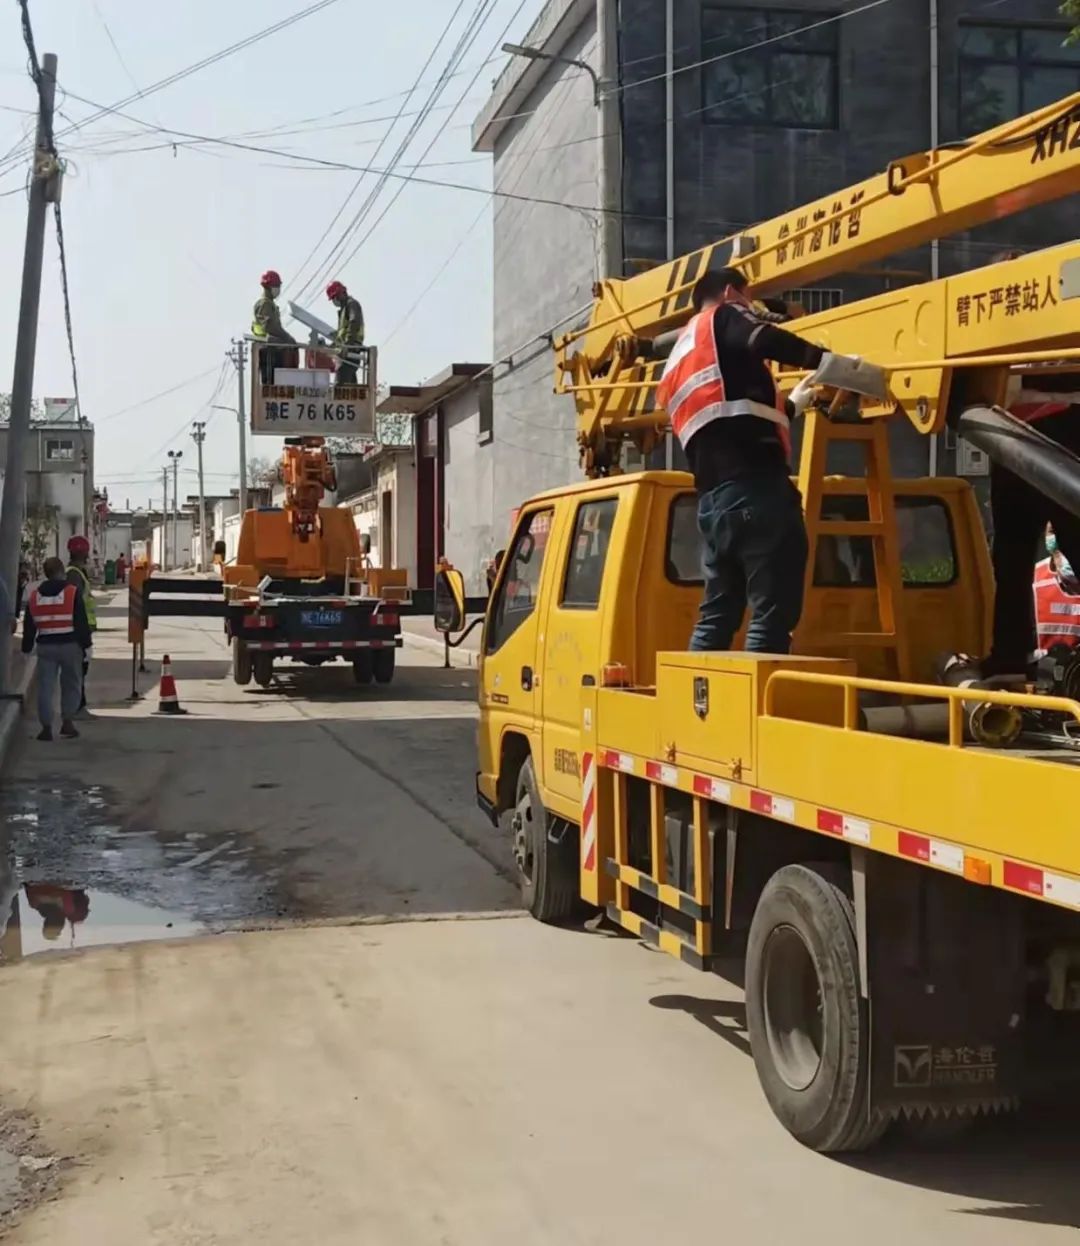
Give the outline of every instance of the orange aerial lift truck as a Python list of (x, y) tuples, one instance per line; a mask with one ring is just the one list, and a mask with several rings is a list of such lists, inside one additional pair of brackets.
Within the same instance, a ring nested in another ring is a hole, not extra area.
[[(983, 526), (971, 487), (961, 479), (893, 479), (887, 428), (902, 417), (927, 436), (953, 429), (1080, 514), (1080, 462), (1003, 411), (1010, 376), (1080, 367), (1080, 242), (797, 319), (788, 327), (832, 351), (858, 354), (886, 370), (885, 401), (820, 391), (803, 424), (798, 472), (811, 548), (805, 609), (792, 656), (685, 652), (701, 593), (693, 479), (679, 471), (617, 472), (623, 442), (651, 449), (667, 425), (652, 400), (672, 334), (689, 319), (691, 286), (711, 265), (738, 264), (764, 297), (1080, 190), (1080, 94), (957, 145), (896, 161), (881, 175), (631, 279), (602, 281), (588, 325), (557, 340), (557, 388), (575, 398), (586, 480), (524, 503), (485, 614), (480, 682), (478, 803), (511, 837), (525, 904), (539, 920), (564, 921), (585, 906), (698, 970), (742, 960), (752, 1055), (769, 1105), (794, 1137), (824, 1153), (869, 1147), (895, 1119), (964, 1119), (1014, 1106), (1040, 1076), (1056, 1085), (1080, 1073), (1080, 669), (1049, 668), (1025, 689), (988, 690), (973, 675), (952, 687), (940, 681), (942, 652), (987, 653), (994, 591)], [(437, 620), (450, 632), (463, 622), (461, 578), (444, 570), (437, 595)], [(839, 444), (862, 451), (865, 475), (830, 476), (828, 451)], [(800, 378), (780, 375), (784, 393)]]
[(375, 347), (362, 348), (356, 384), (335, 387), (326, 360), (309, 351), (306, 368), (279, 367), (282, 347), (252, 342), (251, 428), (254, 435), (285, 436), (281, 471), (286, 494), (283, 507), (249, 509), (243, 516), (236, 561), (223, 567), (225, 627), (232, 649), (234, 681), (269, 686), (276, 661), (288, 658), (314, 667), (341, 658), (351, 663), (358, 684), (388, 684), (394, 676), (396, 649), (401, 646), (400, 602), (389, 598), (389, 590), (372, 591), (379, 578), (369, 566), (350, 512), (321, 505), (326, 493), (337, 488), (334, 468), (325, 443), (326, 435), (373, 436), (376, 383)]

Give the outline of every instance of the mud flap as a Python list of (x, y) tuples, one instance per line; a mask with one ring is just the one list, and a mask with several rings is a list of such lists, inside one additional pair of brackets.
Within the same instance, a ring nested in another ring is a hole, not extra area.
[(866, 864), (867, 961), (870, 1003), (870, 1106), (873, 1113), (894, 1116), (1001, 1110), (1015, 1105), (1021, 1078), (1025, 984), (1022, 910), (1015, 898), (933, 870), (869, 853)]

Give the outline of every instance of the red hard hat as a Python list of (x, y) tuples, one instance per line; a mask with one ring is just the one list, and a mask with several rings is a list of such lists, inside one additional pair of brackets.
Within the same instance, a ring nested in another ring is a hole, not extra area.
[(70, 538), (67, 544), (67, 548), (70, 554), (74, 556), (87, 555), (90, 553), (90, 544), (88, 540), (85, 536), (77, 535)]
[(267, 270), (261, 277), (260, 282), (262, 286), (280, 286), (282, 282), (280, 275), (276, 270)]
[(326, 287), (326, 295), (328, 299), (333, 300), (342, 295), (347, 294), (346, 287), (340, 281), (334, 280)]

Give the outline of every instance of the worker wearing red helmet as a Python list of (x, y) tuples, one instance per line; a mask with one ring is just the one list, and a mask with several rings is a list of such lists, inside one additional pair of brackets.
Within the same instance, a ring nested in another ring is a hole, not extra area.
[[(66, 579), (75, 589), (84, 606), (87, 622), (92, 636), (97, 627), (96, 604), (92, 591), (87, 567), (91, 550), (90, 541), (83, 535), (73, 535), (68, 542), (69, 562)], [(83, 685), (79, 709), (84, 709), (86, 705), (85, 684), (89, 666), (89, 646), (84, 646), (82, 666)]]
[[(276, 301), (281, 289), (281, 278), (277, 270), (267, 270), (261, 277), (262, 294), (255, 304), (251, 330), (252, 336), (263, 341), (296, 346), (296, 340), (284, 329)], [(261, 374), (263, 382), (268, 384), (273, 382), (273, 369), (275, 365), (287, 366), (280, 360), (280, 352), (262, 350), (261, 355)]]
[(355, 385), (357, 381), (357, 366), (360, 360), (360, 355), (356, 348), (364, 346), (364, 320), (361, 305), (358, 300), (350, 296), (344, 284), (334, 279), (326, 288), (326, 295), (338, 308), (338, 324), (333, 344), (340, 357), (336, 378), (336, 385)]

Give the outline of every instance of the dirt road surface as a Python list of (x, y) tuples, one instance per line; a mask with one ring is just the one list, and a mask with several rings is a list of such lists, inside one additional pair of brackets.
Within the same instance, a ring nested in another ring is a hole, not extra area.
[(734, 1236), (742, 1243), (999, 1245), (1074, 1241), (1080, 1207), (1074, 1174), (1080, 1150), (1071, 1121), (1003, 1123), (936, 1152), (897, 1139), (858, 1163), (819, 1158), (791, 1142), (772, 1119), (756, 1086), (738, 989), (610, 933), (546, 929), (519, 915), (505, 845), (472, 807), (473, 671), (441, 671), (433, 654), (407, 651), (390, 690), (355, 689), (346, 669), (302, 673), (267, 691), (233, 686), (216, 625), (154, 621), (150, 653), (171, 652), (186, 717), (158, 718), (155, 699), (126, 703), (130, 680), (121, 597), (104, 614), (91, 691), (93, 714), (78, 742), (26, 743), (0, 794), (8, 843), (0, 858), (0, 1218), (15, 1246), (67, 1241), (205, 1246), (243, 1243), (389, 1246), (642, 1243)]

